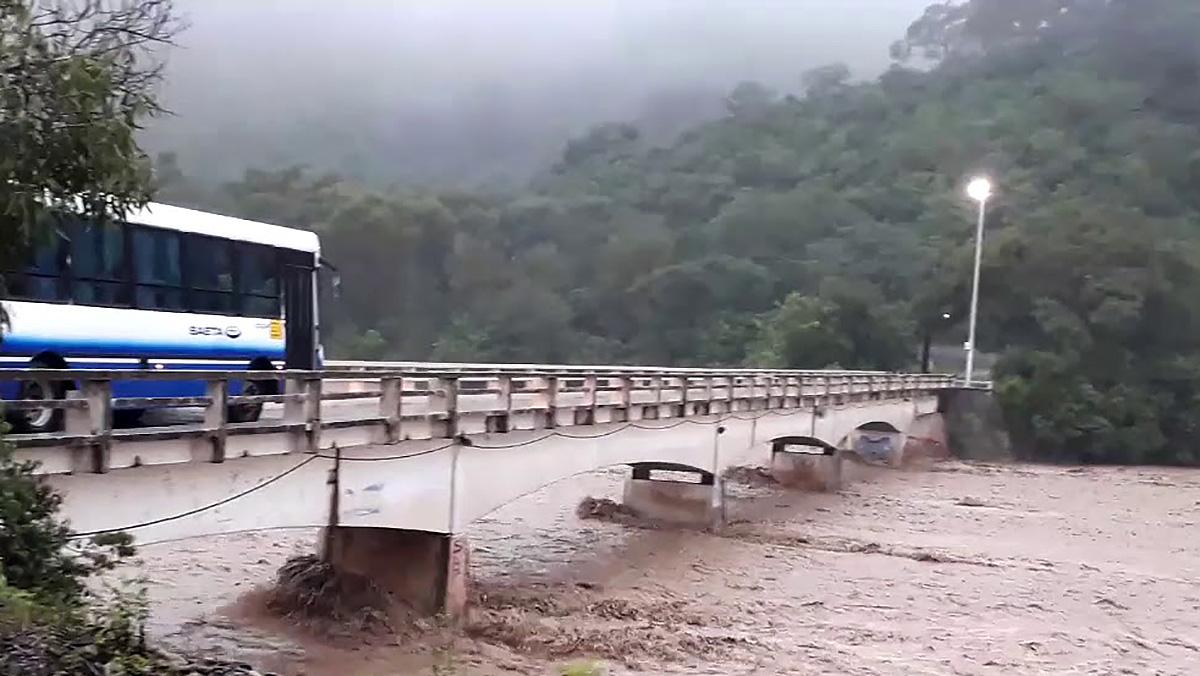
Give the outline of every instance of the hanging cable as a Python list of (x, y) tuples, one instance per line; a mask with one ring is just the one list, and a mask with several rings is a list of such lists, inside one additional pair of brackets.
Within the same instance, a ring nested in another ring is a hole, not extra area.
[(315, 455), (310, 456), (284, 472), (251, 487), (243, 491), (207, 505), (170, 516), (116, 528), (101, 529), (72, 535), (70, 539), (83, 539), (108, 534), (139, 529), (170, 522), (185, 518), (218, 508), (242, 498), (277, 482), (299, 470), (310, 463), (323, 456)]

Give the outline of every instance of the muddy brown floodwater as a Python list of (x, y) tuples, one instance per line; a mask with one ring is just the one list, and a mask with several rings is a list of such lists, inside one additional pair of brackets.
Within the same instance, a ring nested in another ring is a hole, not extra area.
[(376, 676), (400, 674), (556, 674), (573, 660), (598, 659), (613, 674), (1200, 674), (1200, 471), (1008, 466), (948, 462), (919, 471), (855, 469), (856, 479), (837, 495), (787, 492), (746, 471), (729, 487), (731, 524), (721, 533), (653, 529), (575, 516), (582, 497), (616, 498), (626, 470), (596, 473), (565, 481), (504, 508), (471, 529), (472, 562), (479, 598), (466, 627), (455, 630), (430, 624), (410, 628), (397, 638), (310, 640), (254, 612), (244, 593), (268, 582), (287, 556), (312, 550), (316, 532), (293, 531), (241, 534), (144, 547), (140, 572), (150, 579), (154, 636), (184, 649), (236, 657), (284, 674)]

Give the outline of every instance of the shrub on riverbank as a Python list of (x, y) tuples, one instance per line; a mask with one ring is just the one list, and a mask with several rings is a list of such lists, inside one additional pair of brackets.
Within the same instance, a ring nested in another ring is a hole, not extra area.
[(35, 474), (37, 463), (16, 459), (12, 446), (0, 439), (0, 570), (9, 587), (25, 591), (34, 602), (53, 605), (77, 605), (85, 599), (85, 580), (95, 574), (109, 570), (118, 562), (134, 553), (129, 535), (122, 533), (107, 533), (87, 539), (77, 538), (66, 523), (60, 520), (61, 497)]
[(61, 497), (34, 473), (37, 464), (16, 459), (11, 446), (0, 437), (0, 676), (58, 676), (64, 674), (104, 674), (108, 676), (165, 676), (196, 673), (225, 676), (249, 676), (257, 673), (248, 665), (208, 660), (193, 662), (152, 647), (146, 642), (144, 626), (150, 612), (141, 586), (116, 588), (99, 595), (88, 590), (88, 578), (107, 571), (134, 553), (129, 534), (116, 533), (80, 540), (60, 517)]
[(53, 674), (98, 673), (128, 675), (165, 673), (162, 665), (148, 652), (141, 634), (147, 608), (141, 594), (120, 593), (100, 600), (87, 590), (86, 583), (91, 576), (111, 569), (120, 561), (134, 553), (129, 535), (120, 532), (85, 540), (76, 538), (59, 514), (62, 498), (35, 474), (36, 463), (16, 459), (12, 446), (0, 438), (0, 674)]
[(261, 676), (249, 665), (208, 659), (190, 660), (152, 647), (145, 639), (144, 628), (149, 608), (140, 589), (116, 591), (103, 600), (95, 599), (87, 605), (49, 605), (39, 602), (33, 594), (10, 586), (0, 577), (0, 676), (60, 676), (66, 674), (103, 674), (107, 676)]
[(170, 673), (170, 665), (165, 656), (153, 653), (145, 644), (142, 627), (146, 617), (146, 604), (140, 595), (117, 595), (104, 603), (83, 604), (45, 602), (35, 593), (12, 586), (0, 576), (0, 674), (21, 674), (31, 676), (66, 674), (115, 674), (130, 676)]

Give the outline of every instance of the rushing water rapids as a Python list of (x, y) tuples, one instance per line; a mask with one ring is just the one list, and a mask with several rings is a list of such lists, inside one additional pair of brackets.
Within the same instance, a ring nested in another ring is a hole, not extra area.
[(658, 529), (575, 515), (581, 497), (617, 497), (626, 470), (597, 473), (561, 482), (493, 514), (470, 531), (478, 602), (465, 626), (456, 630), (421, 621), (397, 637), (309, 639), (258, 612), (248, 591), (268, 582), (288, 555), (312, 550), (315, 531), (250, 533), (144, 547), (141, 571), (150, 581), (154, 636), (182, 648), (237, 657), (281, 673), (324, 675), (561, 673), (562, 665), (581, 659), (597, 659), (613, 674), (752, 674), (1197, 673), (1200, 654), (1200, 471), (977, 465), (949, 462), (916, 472), (855, 468), (856, 475), (838, 495), (783, 491), (754, 471), (740, 472), (730, 484), (729, 526), (720, 533)]

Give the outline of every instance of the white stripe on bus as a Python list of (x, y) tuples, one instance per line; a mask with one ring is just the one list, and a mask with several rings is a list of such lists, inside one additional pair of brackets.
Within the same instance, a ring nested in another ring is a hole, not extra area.
[[(151, 365), (159, 364), (166, 365), (205, 365), (228, 366), (244, 366), (250, 363), (250, 359), (238, 360), (213, 360), (191, 359), (151, 359), (146, 362)], [(141, 364), (143, 360), (135, 358), (115, 357), (108, 358), (102, 357), (76, 358), (66, 357), (67, 364), (121, 364), (136, 365)], [(27, 364), (34, 358), (29, 356), (0, 356), (0, 363), (12, 363)], [(281, 362), (271, 361), (272, 366), (279, 366)]]
[[(123, 358), (114, 357), (110, 358), (71, 358), (67, 360), (68, 364), (78, 363), (81, 364), (139, 364), (141, 360), (134, 358)], [(0, 363), (18, 363), (25, 364), (30, 362), (33, 358), (32, 356), (0, 356)]]

